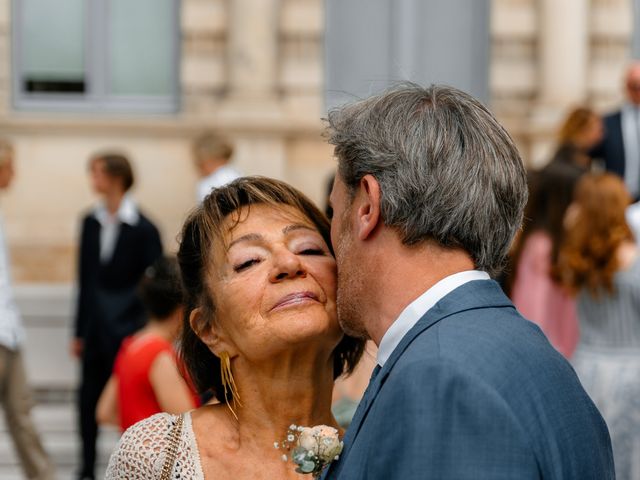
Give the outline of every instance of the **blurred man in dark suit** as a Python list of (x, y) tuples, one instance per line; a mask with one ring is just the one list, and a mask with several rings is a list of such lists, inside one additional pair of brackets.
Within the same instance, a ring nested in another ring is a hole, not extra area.
[(79, 257), (79, 292), (74, 335), (71, 348), (73, 355), (81, 359), (82, 365), (79, 396), (80, 430), (82, 441), (82, 462), (79, 479), (93, 479), (96, 455), (97, 425), (95, 415), (98, 399), (111, 374), (114, 361), (122, 340), (144, 325), (145, 319), (144, 309), (136, 293), (137, 286), (144, 272), (163, 252), (158, 230), (148, 218), (142, 214), (128, 192), (134, 183), (134, 175), (129, 160), (120, 153), (105, 152), (94, 156), (90, 162), (90, 173), (93, 189), (100, 197), (100, 203), (83, 218)]

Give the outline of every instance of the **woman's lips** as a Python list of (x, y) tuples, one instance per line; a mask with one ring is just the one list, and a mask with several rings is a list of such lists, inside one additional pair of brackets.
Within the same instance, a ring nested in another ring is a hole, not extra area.
[(271, 310), (279, 309), (311, 301), (316, 302), (318, 301), (318, 297), (312, 292), (304, 291), (306, 292), (297, 292), (289, 294), (283, 297), (273, 306)]

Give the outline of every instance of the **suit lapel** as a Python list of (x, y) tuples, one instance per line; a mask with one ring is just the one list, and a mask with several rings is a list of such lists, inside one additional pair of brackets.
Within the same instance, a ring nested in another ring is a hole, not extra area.
[(477, 280), (466, 283), (444, 297), (422, 316), (416, 324), (402, 339), (378, 374), (370, 383), (358, 407), (345, 436), (343, 449), (340, 462), (333, 468), (329, 470), (327, 477), (338, 475), (348, 456), (351, 448), (372, 405), (378, 392), (398, 360), (410, 345), (417, 337), (440, 321), (452, 315), (474, 309), (494, 307), (513, 307), (512, 303), (504, 294), (500, 286), (494, 280)]

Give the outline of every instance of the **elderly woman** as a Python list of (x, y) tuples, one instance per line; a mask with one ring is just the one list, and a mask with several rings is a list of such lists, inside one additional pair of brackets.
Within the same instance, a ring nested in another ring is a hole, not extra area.
[(338, 428), (330, 409), (333, 383), (338, 376), (351, 372), (362, 354), (363, 342), (343, 335), (336, 318), (336, 265), (330, 246), (329, 224), (324, 215), (301, 193), (279, 181), (256, 177), (245, 177), (212, 192), (186, 221), (178, 256), (189, 304), (182, 336), (181, 355), (199, 392), (211, 391), (221, 403), (206, 405), (180, 417), (158, 414), (131, 427), (124, 435), (110, 461), (107, 478), (150, 478), (212, 479), (299, 478), (292, 465), (281, 460), (283, 451), (274, 449), (274, 443), (286, 438), (291, 424), (311, 426), (322, 424)]

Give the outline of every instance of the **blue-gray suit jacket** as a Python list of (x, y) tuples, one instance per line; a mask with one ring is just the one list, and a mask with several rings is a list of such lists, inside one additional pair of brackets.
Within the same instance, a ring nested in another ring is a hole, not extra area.
[(551, 479), (602, 480), (615, 478), (612, 452), (608, 429), (600, 414), (583, 389), (571, 366), (549, 343), (538, 327), (524, 319), (494, 281), (480, 280), (467, 283), (447, 295), (425, 314), (403, 339), (379, 373), (371, 382), (345, 437), (345, 447), (340, 459), (332, 464), (325, 477), (344, 480), (481, 479)]

